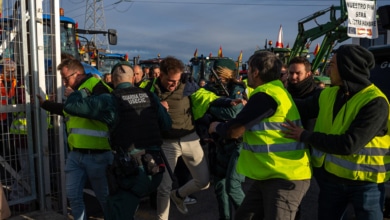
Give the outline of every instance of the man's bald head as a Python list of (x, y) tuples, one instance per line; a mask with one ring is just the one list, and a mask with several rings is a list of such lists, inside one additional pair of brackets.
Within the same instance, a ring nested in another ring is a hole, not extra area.
[(134, 84), (134, 74), (133, 70), (131, 66), (126, 64), (119, 64), (113, 67), (115, 68), (112, 71), (112, 82), (115, 88), (118, 84), (122, 83), (127, 82)]

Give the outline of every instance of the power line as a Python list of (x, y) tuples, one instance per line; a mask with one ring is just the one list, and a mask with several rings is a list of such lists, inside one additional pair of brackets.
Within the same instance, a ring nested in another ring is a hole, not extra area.
[[(145, 0), (119, 0), (121, 1), (111, 4), (111, 5), (115, 4), (128, 2), (139, 3), (146, 3), (161, 4), (165, 4), (190, 5), (188, 4), (195, 5), (224, 5), (231, 6), (229, 5), (240, 6), (301, 6), (305, 7), (320, 6), (330, 6), (330, 2), (338, 3), (341, 1), (339, 0), (313, 0), (309, 1), (299, 0), (281, 0), (269, 1), (270, 3), (260, 2), (256, 3), (234, 2), (189, 2), (175, 1), (171, 1)], [(312, 2), (318, 2), (322, 4), (307, 4), (310, 3), (314, 3)], [(381, 0), (381, 2), (390, 2), (390, 0)], [(280, 5), (280, 3), (285, 3), (288, 2), (291, 4), (286, 4)], [(297, 2), (301, 2), (298, 5)]]
[[(284, 7), (288, 6), (303, 7), (314, 7), (312, 6), (328, 7), (332, 5), (331, 3), (335, 4), (339, 4), (341, 0), (313, 0), (309, 1), (299, 0), (279, 0), (269, 1), (269, 3), (263, 2), (250, 3), (240, 2), (199, 2), (191, 1), (193, 2), (171, 1), (147, 0), (121, 0), (105, 5), (104, 7), (107, 11), (114, 10), (120, 13), (124, 13), (131, 9), (134, 3), (149, 4), (156, 4), (191, 5), (210, 5), (233, 6), (254, 6), (277, 7)], [(129, 7), (124, 10), (118, 10), (116, 7), (122, 3), (132, 3)], [(81, 8), (77, 6), (77, 8), (69, 10), (73, 12)], [(76, 4), (83, 2), (84, 1), (78, 2), (70, 0), (69, 1)], [(85, 15), (81, 14), (79, 15), (71, 16), (75, 18)], [(381, 3), (386, 2), (390, 2), (390, 0), (381, 0)], [(311, 4), (315, 2), (321, 4)]]
[[(191, 2), (171, 1), (152, 1), (154, 0), (148, 1), (141, 0), (139, 1), (127, 0), (123, 0), (119, 2), (118, 2), (108, 5), (109, 6), (120, 3), (124, 3), (129, 2), (135, 3), (152, 4), (150, 3), (157, 4), (166, 4), (187, 5), (212, 5), (233, 6), (281, 6), (281, 5), (274, 2), (273, 0), (272, 3), (250, 3), (238, 2), (240, 3), (232, 2)], [(308, 1), (294, 1), (297, 2), (301, 2), (303, 3), (297, 5), (296, 3), (288, 4), (283, 4), (282, 6), (303, 6), (307, 7), (314, 6), (331, 6), (328, 4), (322, 4), (324, 5), (318, 4), (308, 4), (307, 5)], [(322, 1), (324, 2), (329, 2), (327, 3), (331, 2), (329, 0), (327, 1)], [(285, 2), (287, 1), (277, 1), (278, 2)], [(289, 1), (287, 2), (292, 2), (293, 1)], [(339, 1), (335, 1), (333, 2), (337, 2)]]
[(116, 5), (111, 9), (115, 9), (115, 11), (122, 13), (129, 11), (132, 7), (134, 3), (135, 2), (131, 1), (131, 5), (130, 3), (129, 7), (127, 7), (127, 8), (123, 10), (119, 10), (117, 6)]

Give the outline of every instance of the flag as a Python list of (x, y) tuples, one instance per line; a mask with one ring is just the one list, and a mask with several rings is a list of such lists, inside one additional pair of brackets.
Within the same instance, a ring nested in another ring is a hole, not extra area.
[(310, 41), (308, 42), (307, 42), (305, 46), (307, 50), (308, 49), (309, 49), (311, 45), (312, 42)]
[(279, 33), (278, 35), (278, 39), (276, 43), (276, 46), (274, 47), (279, 48), (283, 48), (283, 36), (282, 25), (280, 25)]
[(218, 57), (223, 57), (222, 49), (221, 45), (218, 52)]
[(315, 57), (318, 53), (320, 49), (320, 46), (318, 42), (313, 52), (313, 54)]
[(76, 34), (76, 44), (77, 48), (81, 48), (81, 43), (78, 37), (78, 34)]
[(194, 53), (194, 57), (198, 57), (198, 52), (197, 47)]
[(210, 52), (209, 57), (212, 57), (212, 52)]
[(94, 52), (89, 52), (90, 56), (91, 59), (95, 59), (97, 55), (96, 50), (92, 51)]
[(243, 54), (242, 49), (238, 57), (237, 61), (240, 63), (242, 62), (242, 60)]
[(81, 54), (84, 54), (85, 52), (85, 46), (82, 46), (79, 50), (80, 55)]
[[(76, 36), (76, 44), (78, 48), (81, 48), (81, 44), (77, 33)], [(77, 30), (78, 26), (78, 22), (76, 22), (75, 27)]]

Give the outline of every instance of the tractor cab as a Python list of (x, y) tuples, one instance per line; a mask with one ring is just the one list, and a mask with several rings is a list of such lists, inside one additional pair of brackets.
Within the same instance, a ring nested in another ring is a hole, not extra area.
[(190, 66), (192, 77), (196, 80), (194, 81), (198, 82), (203, 79), (203, 80), (208, 81), (212, 75), (212, 68), (216, 60), (225, 59), (233, 59), (226, 57), (205, 57), (202, 55), (200, 56), (191, 58), (190, 61)]

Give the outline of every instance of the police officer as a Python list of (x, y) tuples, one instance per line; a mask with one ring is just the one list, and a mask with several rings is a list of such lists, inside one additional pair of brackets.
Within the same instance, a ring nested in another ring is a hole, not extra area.
[(91, 96), (89, 89), (80, 90), (71, 94), (66, 101), (64, 110), (69, 114), (84, 117), (101, 121), (109, 125), (111, 146), (115, 153), (114, 162), (108, 171), (108, 176), (110, 187), (110, 194), (108, 198), (108, 211), (105, 215), (105, 219), (111, 220), (122, 219), (133, 219), (134, 214), (142, 197), (157, 189), (163, 177), (164, 163), (162, 159), (161, 150), (162, 139), (159, 131), (170, 129), (171, 125), (171, 120), (166, 110), (160, 103), (158, 98), (152, 93), (144, 89), (133, 86), (134, 80), (134, 74), (131, 65), (127, 62), (119, 62), (112, 70), (112, 81), (115, 89), (112, 94), (104, 94), (97, 96)]
[[(229, 59), (220, 59), (213, 62), (213, 70), (218, 82), (211, 83), (204, 87), (206, 90), (211, 92), (211, 94), (201, 90), (191, 96), (193, 103), (198, 103), (197, 96), (202, 96), (201, 105), (208, 106), (207, 112), (204, 116), (196, 121), (199, 134), (203, 130), (208, 130), (210, 121), (224, 121), (232, 119), (240, 112), (246, 103), (245, 84), (236, 79), (236, 66), (234, 61)], [(241, 185), (244, 180), (244, 176), (237, 173), (236, 170), (237, 159), (242, 147), (242, 138), (227, 139), (216, 135), (212, 135), (213, 141), (208, 144), (209, 152), (210, 169), (214, 175), (214, 188), (218, 203), (220, 220), (225, 220), (233, 219), (232, 212), (232, 208), (237, 209), (241, 204), (245, 195), (242, 189)], [(206, 104), (205, 100), (212, 100), (209, 105)], [(237, 104), (234, 100), (238, 99), (242, 102)], [(200, 137), (208, 137), (201, 133)], [(206, 129), (201, 128), (206, 126)], [(201, 108), (195, 108), (201, 110)]]

